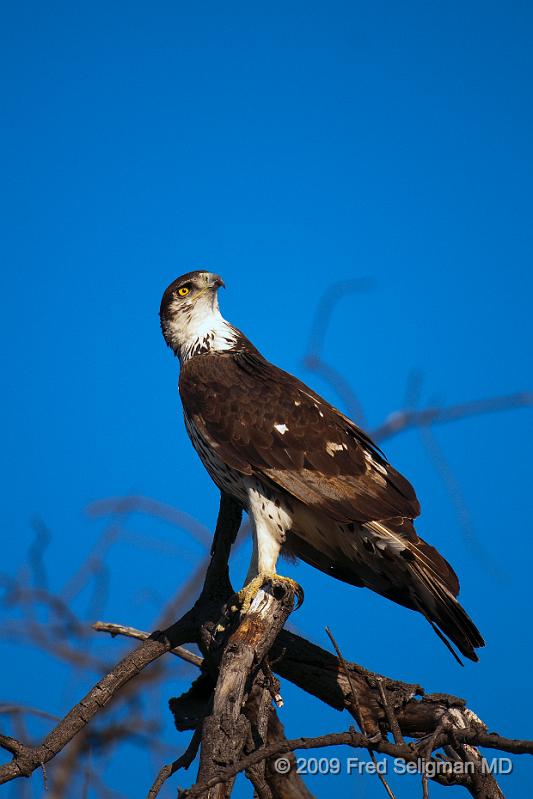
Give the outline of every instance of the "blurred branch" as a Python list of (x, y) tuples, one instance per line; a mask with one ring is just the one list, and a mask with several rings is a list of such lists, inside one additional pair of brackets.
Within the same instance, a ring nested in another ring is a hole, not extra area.
[(338, 394), (348, 413), (357, 422), (361, 424), (364, 422), (364, 412), (361, 404), (351, 386), (341, 374), (322, 358), (321, 354), (326, 334), (332, 319), (333, 312), (341, 299), (355, 293), (363, 293), (371, 289), (374, 284), (372, 280), (367, 278), (340, 281), (329, 286), (322, 296), (317, 306), (309, 335), (307, 350), (302, 363), (311, 371), (316, 373), (332, 386)]
[(16, 704), (4, 703), (0, 703), (0, 715), (31, 715), (46, 719), (55, 721), (60, 720), (58, 716), (37, 708)]
[(491, 413), (533, 406), (533, 392), (521, 392), (510, 395), (462, 403), (445, 408), (439, 407), (427, 408), (420, 410), (411, 410), (407, 409), (390, 414), (383, 424), (374, 429), (371, 433), (372, 438), (377, 442), (381, 442), (408, 429), (417, 427), (454, 422), (470, 417)]
[(361, 294), (371, 290), (375, 284), (371, 278), (366, 277), (355, 279), (349, 279), (330, 284), (322, 295), (317, 304), (308, 339), (307, 355), (313, 355), (318, 356), (322, 350), (325, 338), (334, 312), (341, 299), (353, 294)]
[(35, 531), (35, 537), (28, 551), (28, 561), (33, 575), (34, 585), (38, 588), (46, 589), (48, 580), (44, 560), (44, 554), (50, 542), (51, 538), (50, 532), (44, 523), (40, 518), (35, 518), (32, 525)]
[(147, 666), (166, 652), (188, 641), (196, 641), (201, 621), (213, 606), (220, 610), (220, 593), (227, 599), (229, 582), (227, 562), (230, 547), (223, 537), (226, 532), (231, 543), (236, 536), (241, 518), (240, 508), (236, 509), (233, 502), (223, 497), (215, 537), (214, 554), (208, 569), (202, 594), (195, 605), (184, 616), (162, 632), (157, 631), (124, 658), (94, 686), (82, 700), (76, 704), (48, 735), (39, 746), (29, 747), (7, 736), (0, 736), (0, 746), (14, 754), (13, 760), (0, 768), (0, 784), (21, 776), (29, 776), (34, 770), (55, 757), (87, 724), (91, 719), (107, 706), (116, 693)]
[(156, 633), (124, 658), (93, 687), (79, 703), (75, 705), (42, 742), (39, 746), (29, 747), (6, 736), (0, 736), (0, 745), (14, 755), (13, 760), (0, 768), (0, 784), (21, 776), (29, 776), (34, 770), (55, 757), (111, 700), (124, 685), (157, 658), (191, 636), (192, 614), (182, 618), (162, 633)]
[(88, 505), (87, 512), (93, 518), (110, 515), (119, 515), (135, 513), (142, 513), (162, 520), (187, 532), (206, 548), (210, 547), (212, 538), (210, 530), (200, 523), (193, 517), (169, 505), (141, 495), (132, 495), (123, 497), (113, 497), (95, 501)]
[[(421, 688), (373, 673), (326, 652), (300, 637), (281, 629), (292, 607), (293, 590), (268, 580), (246, 613), (237, 616), (231, 611), (233, 592), (229, 581), (228, 558), (240, 524), (241, 508), (229, 497), (222, 497), (211, 558), (200, 597), (190, 611), (163, 632), (155, 632), (111, 669), (54, 728), (38, 746), (29, 746), (7, 735), (0, 736), (0, 745), (12, 754), (12, 760), (0, 768), (0, 783), (27, 775), (49, 761), (82, 732), (85, 736), (86, 726), (134, 678), (159, 657), (188, 641), (198, 643), (204, 656), (201, 675), (186, 695), (171, 701), (177, 728), (201, 730), (202, 752), (198, 783), (183, 796), (198, 796), (208, 791), (209, 797), (226, 797), (236, 773), (244, 769), (259, 795), (272, 796), (269, 772), (259, 765), (276, 754), (302, 748), (345, 744), (413, 761), (422, 754), (427, 758), (442, 747), (452, 747), (456, 756), (468, 758), (473, 747), (482, 746), (515, 753), (533, 754), (533, 741), (508, 739), (488, 732), (485, 724), (456, 697), (442, 694), (424, 696)], [(279, 687), (272, 683), (269, 661), (275, 671), (334, 707), (350, 709), (357, 695), (357, 714), (365, 734), (351, 730), (331, 736), (268, 744), (266, 731), (271, 710), (269, 696), (279, 697)], [(453, 781), (438, 774), (433, 777), (444, 784), (461, 784), (477, 797), (501, 797), (498, 787), (491, 775), (483, 781), (484, 794), (480, 793), (483, 760), (479, 756), (474, 774), (453, 775)], [(101, 734), (104, 741), (136, 733), (133, 724), (110, 725)], [(141, 631), (105, 624), (106, 631), (144, 636)], [(179, 760), (163, 769), (155, 782), (177, 770)], [(415, 746), (402, 742), (407, 735), (419, 740)], [(395, 732), (394, 744), (386, 738), (391, 729)]]
[(457, 517), (465, 541), (472, 553), (487, 569), (493, 576), (501, 582), (506, 579), (505, 573), (498, 562), (494, 561), (477, 536), (474, 527), (471, 515), (467, 504), (462, 492), (460, 484), (436, 439), (431, 426), (420, 426), (418, 429), (420, 437), (429, 457), (447, 492)]
[(365, 417), (362, 406), (353, 390), (348, 382), (336, 369), (316, 355), (309, 354), (304, 358), (303, 363), (309, 370), (317, 374), (334, 387), (342, 402), (349, 416), (361, 425), (364, 423)]

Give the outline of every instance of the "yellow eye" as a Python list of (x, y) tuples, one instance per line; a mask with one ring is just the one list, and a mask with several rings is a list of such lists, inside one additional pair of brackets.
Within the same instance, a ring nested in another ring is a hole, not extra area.
[(190, 293), (190, 289), (186, 287), (182, 287), (178, 289), (178, 294), (180, 297), (184, 297), (186, 296)]

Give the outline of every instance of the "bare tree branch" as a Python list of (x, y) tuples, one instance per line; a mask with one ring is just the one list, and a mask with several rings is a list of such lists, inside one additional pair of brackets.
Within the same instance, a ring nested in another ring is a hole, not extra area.
[[(0, 737), (0, 745), (12, 754), (12, 760), (0, 768), (0, 783), (29, 774), (53, 758), (122, 690), (152, 662), (188, 641), (198, 643), (205, 658), (194, 663), (202, 667), (201, 685), (187, 699), (175, 700), (175, 718), (179, 722), (179, 707), (188, 709), (181, 719), (181, 728), (202, 729), (203, 749), (198, 785), (189, 791), (190, 796), (200, 795), (201, 791), (216, 789), (215, 797), (226, 794), (236, 773), (244, 769), (261, 795), (273, 795), (267, 770), (254, 768), (276, 754), (300, 748), (345, 744), (408, 759), (428, 750), (428, 735), (433, 749), (451, 746), (463, 757), (479, 757), (465, 748), (481, 746), (510, 752), (533, 754), (533, 741), (508, 739), (486, 731), (486, 727), (458, 698), (443, 694), (425, 695), (420, 687), (371, 673), (356, 664), (338, 658), (290, 632), (281, 629), (292, 607), (293, 596), (284, 586), (263, 586), (249, 612), (236, 622), (230, 610), (233, 593), (228, 575), (228, 558), (240, 524), (241, 510), (229, 497), (222, 497), (211, 557), (200, 598), (185, 615), (163, 632), (155, 632), (118, 663), (56, 726), (38, 746), (30, 747), (9, 736)], [(267, 655), (276, 672), (337, 709), (349, 708), (356, 693), (364, 735), (349, 731), (332, 736), (271, 744), (266, 739), (262, 712), (254, 717), (250, 702), (255, 689), (264, 692), (268, 685), (270, 669), (261, 667)], [(498, 796), (494, 779), (483, 782), (486, 797)], [(459, 783), (475, 794), (474, 776)], [(451, 779), (435, 776), (445, 784), (459, 784), (457, 774)], [(414, 748), (404, 742), (405, 736), (421, 740)], [(387, 741), (386, 734), (396, 727), (394, 744)], [(220, 631), (220, 618), (230, 619), (226, 630)], [(169, 777), (174, 765), (163, 772)], [(134, 630), (135, 636), (143, 637), (142, 631)], [(225, 781), (227, 788), (217, 789)], [(111, 627), (111, 631), (128, 629)]]
[[(100, 632), (104, 632), (108, 633), (113, 637), (118, 635), (144, 641), (150, 638), (150, 634), (132, 627), (100, 621), (96, 621), (92, 626), (93, 630)], [(197, 655), (183, 647), (179, 646), (168, 651), (174, 655), (196, 666), (201, 666), (203, 662), (203, 658)]]

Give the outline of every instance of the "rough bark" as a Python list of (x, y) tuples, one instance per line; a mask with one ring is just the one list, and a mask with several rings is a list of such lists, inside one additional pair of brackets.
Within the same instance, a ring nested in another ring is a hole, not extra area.
[[(493, 776), (484, 772), (478, 746), (520, 754), (533, 754), (533, 741), (513, 740), (488, 732), (485, 724), (457, 697), (446, 694), (425, 695), (421, 686), (409, 684), (369, 671), (282, 629), (294, 605), (294, 590), (287, 582), (266, 581), (246, 614), (232, 612), (233, 591), (229, 580), (228, 557), (241, 521), (241, 509), (232, 499), (223, 496), (209, 565), (200, 597), (184, 616), (162, 632), (155, 631), (107, 673), (53, 729), (39, 746), (27, 746), (12, 737), (0, 736), (0, 745), (13, 755), (12, 760), (0, 768), (0, 783), (31, 774), (61, 751), (141, 671), (168, 651), (200, 666), (201, 674), (186, 693), (170, 702), (178, 730), (195, 730), (189, 748), (181, 758), (162, 768), (148, 795), (154, 799), (166, 779), (180, 768), (188, 768), (200, 747), (200, 765), (197, 782), (183, 796), (229, 797), (235, 775), (244, 770), (260, 799), (309, 799), (310, 794), (294, 771), (281, 776), (274, 768), (277, 756), (301, 749), (344, 745), (412, 760), (430, 757), (440, 748), (444, 760), (474, 763), (471, 775), (435, 778), (444, 785), (461, 785), (478, 799), (501, 799), (502, 793)], [(314, 739), (287, 740), (272, 707), (272, 697), (279, 703), (279, 688), (271, 670), (334, 708), (353, 712), (356, 694), (361, 733), (351, 729)], [(200, 647), (203, 659), (179, 648), (192, 641)], [(128, 634), (128, 628), (118, 625), (120, 634)], [(99, 627), (115, 633), (111, 624)], [(132, 634), (143, 639), (144, 633), (136, 630)]]

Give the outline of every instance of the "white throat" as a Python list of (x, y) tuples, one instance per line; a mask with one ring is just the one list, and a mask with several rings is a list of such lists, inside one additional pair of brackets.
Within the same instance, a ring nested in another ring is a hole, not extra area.
[(218, 307), (218, 302), (212, 304), (200, 303), (184, 313), (179, 313), (164, 322), (165, 336), (182, 364), (191, 358), (197, 355), (205, 354), (211, 351), (216, 352), (228, 351), (234, 348), (239, 336), (238, 331), (228, 322), (223, 318)]

